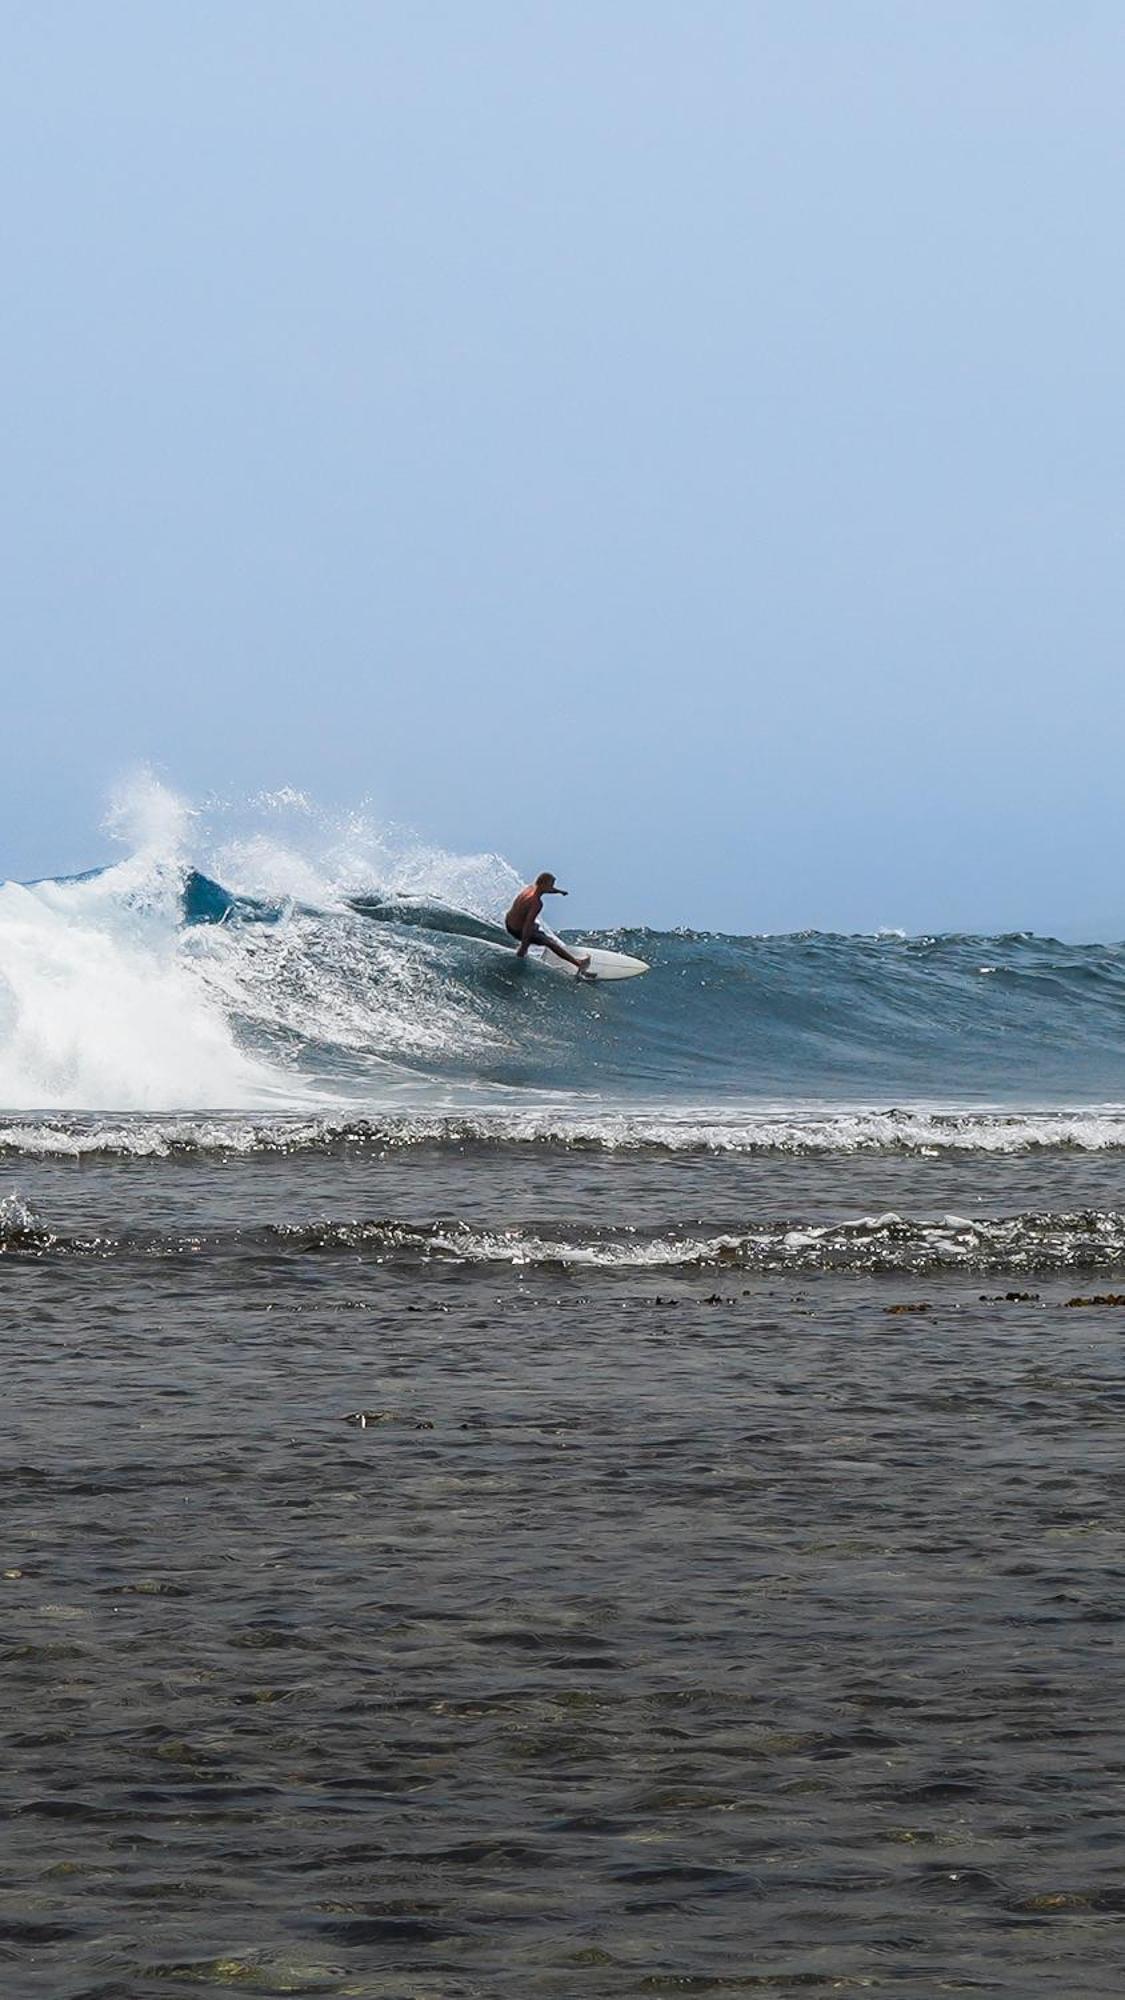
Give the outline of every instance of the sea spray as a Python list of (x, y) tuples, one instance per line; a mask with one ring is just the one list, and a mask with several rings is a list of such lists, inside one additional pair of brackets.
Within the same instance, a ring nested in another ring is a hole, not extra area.
[(199, 815), (199, 836), (193, 858), (237, 895), (298, 902), (326, 910), (343, 908), (349, 899), (377, 890), (386, 897), (446, 906), (497, 923), (520, 885), (521, 876), (509, 862), (493, 852), (454, 854), (410, 829), (383, 819), (369, 799), (347, 809), (328, 809), (290, 786), (240, 800), (211, 798)]

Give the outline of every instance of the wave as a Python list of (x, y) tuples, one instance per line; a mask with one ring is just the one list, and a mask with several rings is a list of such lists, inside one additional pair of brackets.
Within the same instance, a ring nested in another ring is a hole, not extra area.
[(39, 1118), (0, 1123), (0, 1159), (198, 1159), (282, 1155), (379, 1155), (426, 1148), (559, 1150), (580, 1153), (816, 1158), (882, 1156), (1101, 1154), (1125, 1151), (1125, 1106), (1024, 1113), (901, 1110), (786, 1113), (743, 1111), (723, 1118), (690, 1108), (673, 1113), (569, 1112), (557, 1109), (463, 1113), (390, 1113), (372, 1118), (315, 1115)]
[(928, 1222), (892, 1213), (824, 1224), (779, 1221), (695, 1233), (678, 1228), (660, 1232), (625, 1230), (540, 1231), (526, 1227), (485, 1230), (455, 1223), (411, 1224), (381, 1221), (290, 1226), (274, 1231), (277, 1247), (306, 1254), (359, 1253), (373, 1261), (392, 1264), (441, 1262), (580, 1271), (584, 1269), (645, 1273), (707, 1271), (766, 1275), (826, 1272), (923, 1274), (951, 1269), (983, 1274), (1016, 1272), (1113, 1271), (1125, 1267), (1125, 1213), (1088, 1211), (1071, 1214), (1032, 1214), (996, 1219), (973, 1219), (949, 1215)]
[[(612, 988), (574, 988), (515, 958), (498, 923), (518, 875), (499, 855), (452, 856), (354, 814), (334, 823), (289, 793), (256, 804), (257, 822), (235, 835), (212, 816), (185, 813), (150, 785), (131, 823), (127, 857), (79, 876), (0, 885), (0, 1110), (14, 1113), (181, 1114), (190, 1124), (125, 1132), (123, 1150), (340, 1144), (405, 1145), (436, 1139), (711, 1151), (1019, 1150), (1039, 1146), (1116, 1147), (1125, 1097), (1125, 946), (1066, 944), (1021, 933), (997, 937), (727, 936), (689, 931), (585, 931), (588, 940), (645, 958), (649, 977)], [(111, 1150), (116, 1142), (41, 1119), (5, 1135), (8, 1150)], [(205, 1114), (245, 1114), (223, 1135), (206, 1136)]]
[(579, 1273), (583, 1271), (653, 1276), (698, 1273), (792, 1276), (827, 1272), (878, 1275), (1125, 1273), (1125, 1213), (1117, 1211), (1029, 1212), (1009, 1216), (913, 1218), (894, 1212), (830, 1221), (768, 1220), (657, 1229), (526, 1225), (488, 1229), (447, 1218), (423, 1222), (381, 1218), (263, 1225), (257, 1228), (169, 1234), (136, 1231), (118, 1236), (72, 1236), (54, 1231), (16, 1197), (0, 1203), (0, 1256), (40, 1259), (46, 1257), (167, 1259), (221, 1257), (345, 1259), (390, 1267), (446, 1266)]

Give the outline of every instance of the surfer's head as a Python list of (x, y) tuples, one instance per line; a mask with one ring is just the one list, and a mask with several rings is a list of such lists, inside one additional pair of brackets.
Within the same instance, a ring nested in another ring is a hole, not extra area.
[(557, 894), (566, 895), (568, 892), (557, 885), (554, 875), (549, 872), (542, 872), (536, 878), (535, 887), (540, 894)]

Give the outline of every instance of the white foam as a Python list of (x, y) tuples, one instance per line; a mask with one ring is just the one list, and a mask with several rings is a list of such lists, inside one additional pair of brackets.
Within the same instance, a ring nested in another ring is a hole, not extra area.
[(411, 1059), (436, 1060), (481, 1052), (499, 1042), (499, 1031), (490, 1025), (471, 993), (461, 992), (452, 1000), (441, 977), (440, 946), (420, 931), (406, 938), (391, 937), (363, 919), (340, 916), (328, 922), (294, 912), (283, 925), (227, 929), (200, 927), (185, 938), (183, 949), (206, 990), (230, 1013), (260, 1032), (290, 1037), (294, 1047), (316, 1041), (356, 1057), (377, 1087), (383, 1066)]
[(265, 1105), (276, 1101), (278, 1078), (239, 1050), (227, 1021), (179, 957), (176, 929), (179, 874), (161, 864), (145, 873), (143, 863), (135, 857), (89, 882), (0, 886), (0, 1103), (13, 1110), (41, 1107), (138, 1110)]
[[(298, 1151), (345, 1144), (393, 1149), (444, 1142), (586, 1147), (625, 1152), (652, 1148), (675, 1153), (809, 1157), (887, 1152), (933, 1156), (943, 1151), (1013, 1155), (1060, 1149), (1091, 1153), (1125, 1150), (1125, 1107), (1033, 1113), (860, 1113), (784, 1116), (775, 1112), (721, 1118), (702, 1109), (630, 1115), (543, 1105), (514, 1110), (480, 1104), (396, 1110), (389, 1105), (393, 1092), (388, 1078), (388, 1108), (378, 1111), (363, 1103), (305, 1115), (275, 1108), (264, 1115), (110, 1118), (72, 1123), (56, 1118), (0, 1125), (0, 1148), (30, 1155), (65, 1157), (110, 1153), (163, 1157), (182, 1149), (247, 1154), (257, 1151)], [(441, 1020), (412, 1019), (408, 986), (401, 993), (402, 1042), (412, 1034), (421, 1054), (441, 1049)], [(371, 1018), (358, 1006), (353, 1021), (337, 1016), (333, 1031), (370, 1039)], [(298, 1003), (282, 994), (274, 1016), (280, 1022)]]

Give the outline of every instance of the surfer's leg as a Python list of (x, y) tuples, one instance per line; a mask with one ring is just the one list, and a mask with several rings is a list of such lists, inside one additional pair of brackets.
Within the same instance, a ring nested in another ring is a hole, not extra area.
[(546, 936), (541, 933), (537, 933), (536, 941), (572, 965), (580, 972), (584, 972), (590, 964), (590, 957), (588, 953), (580, 956), (571, 952), (560, 942)]

